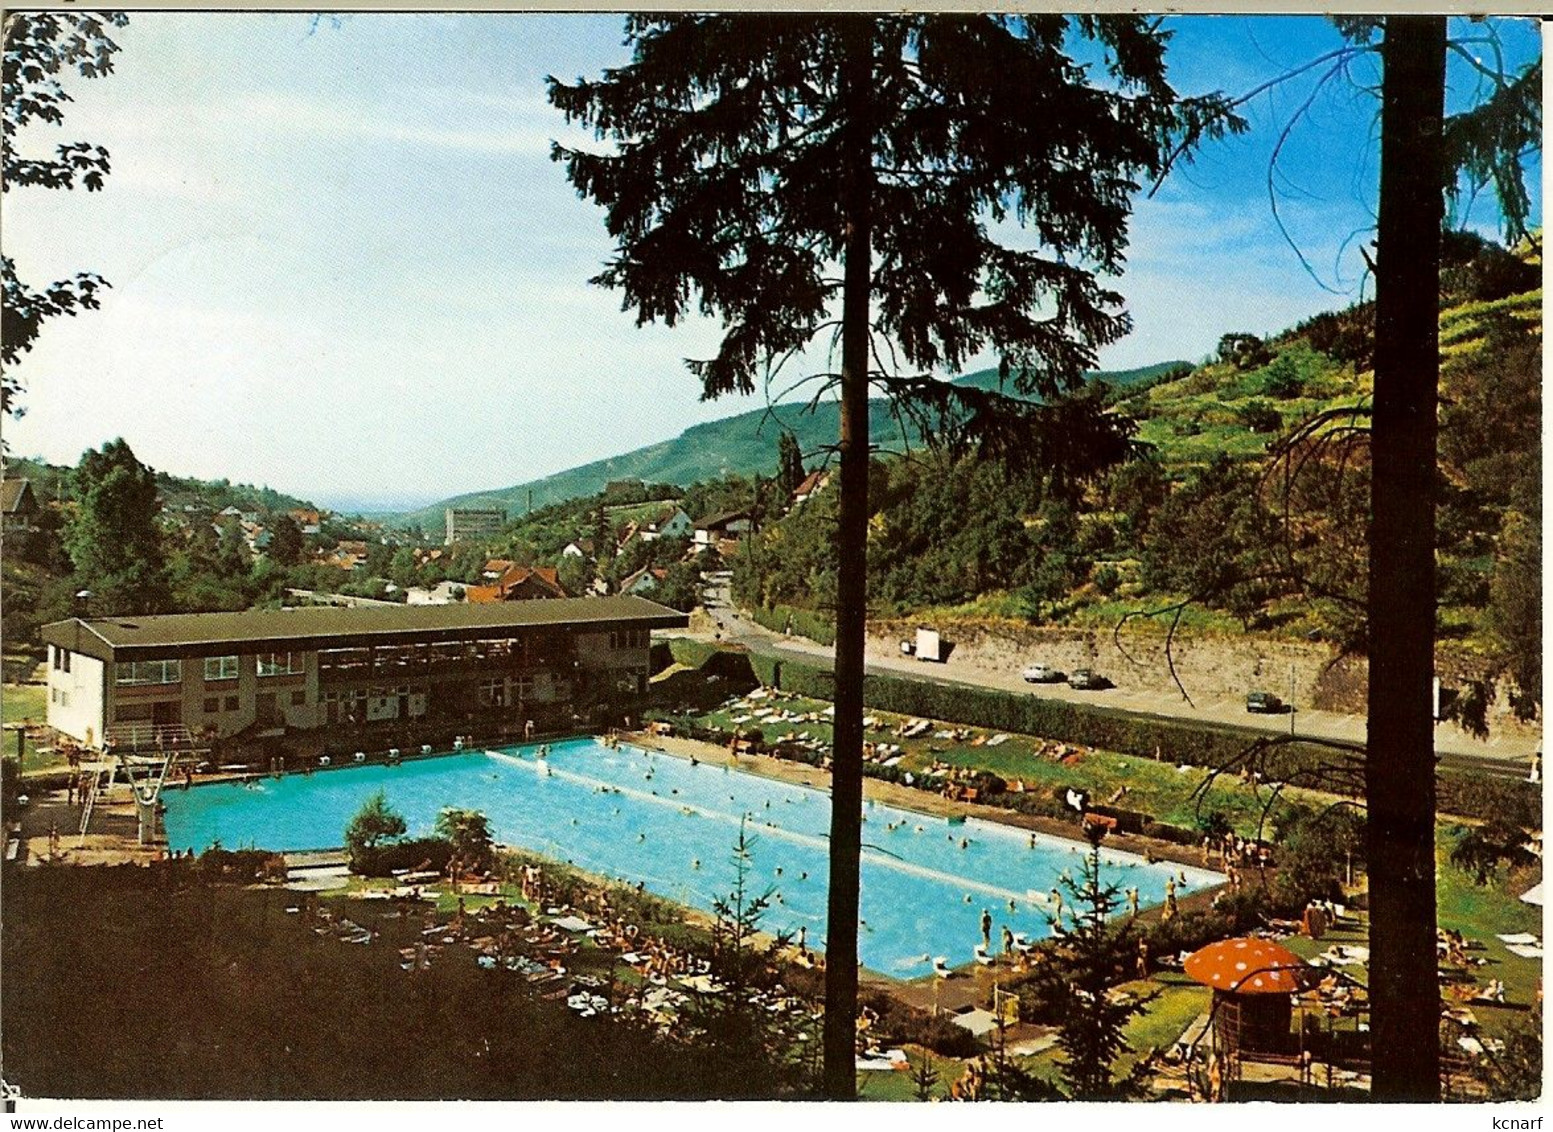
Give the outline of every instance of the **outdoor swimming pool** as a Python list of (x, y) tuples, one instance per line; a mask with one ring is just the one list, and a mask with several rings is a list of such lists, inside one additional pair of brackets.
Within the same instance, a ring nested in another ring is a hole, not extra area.
[[(202, 850), (212, 844), (288, 851), (340, 846), (345, 825), (369, 795), (381, 788), (416, 836), (430, 833), (438, 811), (452, 805), (485, 811), (498, 841), (546, 854), (598, 874), (639, 882), (658, 895), (705, 910), (734, 887), (733, 850), (742, 818), (753, 841), (751, 879), (755, 892), (772, 887), (775, 901), (763, 925), (768, 931), (805, 929), (810, 946), (824, 947), (829, 796), (822, 791), (628, 746), (610, 749), (592, 738), (553, 743), (548, 759), (535, 758), (534, 746), (466, 753), (390, 766), (355, 767), (244, 784), (222, 783), (165, 792), (169, 847)], [(868, 968), (907, 979), (928, 973), (937, 955), (956, 965), (971, 961), (983, 908), (993, 915), (993, 948), (998, 949), (1002, 925), (1033, 940), (1051, 934), (1047, 896), (1065, 870), (1076, 875), (1085, 845), (1037, 835), (975, 819), (961, 823), (869, 802), (863, 836), (860, 957)], [(1108, 877), (1125, 887), (1138, 886), (1143, 907), (1163, 901), (1166, 882), (1180, 867), (1149, 864), (1127, 853), (1105, 852)], [(1214, 872), (1186, 867), (1182, 895), (1219, 881)]]

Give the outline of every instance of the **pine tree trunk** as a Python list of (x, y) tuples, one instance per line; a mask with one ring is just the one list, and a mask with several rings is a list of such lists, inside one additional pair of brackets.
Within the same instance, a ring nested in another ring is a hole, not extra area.
[(1366, 781), (1371, 948), (1370, 987), (1374, 1099), (1389, 1101), (1438, 1101), (1439, 998), (1436, 967), (1435, 808), (1432, 689), (1436, 591), (1434, 562), (1440, 233), (1443, 216), (1442, 129), (1446, 19), (1390, 16), (1386, 20), (1381, 137), (1381, 174), (1376, 270), (1376, 322), (1369, 597), (1368, 747)]
[(859, 20), (849, 26), (842, 99), (849, 112), (847, 162), (840, 184), (847, 219), (842, 314), (842, 359), (839, 461), (838, 606), (836, 612), (835, 679), (826, 963), (826, 1005), (824, 1025), (824, 1094), (829, 1100), (854, 1100), (861, 833), (864, 645), (866, 620), (866, 543), (868, 500), (868, 373), (870, 326), (872, 151), (869, 117), (872, 71), (871, 20)]

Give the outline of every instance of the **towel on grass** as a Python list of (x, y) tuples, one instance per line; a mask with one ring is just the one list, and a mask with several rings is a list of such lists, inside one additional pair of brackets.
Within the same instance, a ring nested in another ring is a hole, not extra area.
[(1500, 934), (1496, 937), (1505, 944), (1540, 946), (1540, 939), (1536, 935), (1527, 932), (1508, 934)]

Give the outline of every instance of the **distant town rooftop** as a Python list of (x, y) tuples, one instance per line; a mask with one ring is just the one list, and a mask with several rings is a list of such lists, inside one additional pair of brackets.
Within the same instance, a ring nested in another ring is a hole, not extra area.
[(491, 603), (359, 608), (326, 607), (64, 620), (44, 626), (41, 635), (48, 644), (110, 661), (158, 657), (216, 655), (240, 646), (242, 651), (274, 651), (487, 639), (509, 630), (550, 627), (603, 628), (619, 624), (639, 628), (679, 628), (688, 625), (687, 615), (635, 595)]

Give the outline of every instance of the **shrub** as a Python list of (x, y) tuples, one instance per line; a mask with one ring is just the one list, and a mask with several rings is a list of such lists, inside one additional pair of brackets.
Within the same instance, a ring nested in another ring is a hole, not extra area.
[(1262, 380), (1262, 391), (1267, 395), (1283, 400), (1299, 397), (1302, 393), (1304, 384), (1298, 367), (1288, 355), (1281, 355), (1265, 368)]
[(1271, 433), (1279, 431), (1282, 426), (1282, 416), (1278, 411), (1264, 401), (1257, 399), (1238, 406), (1236, 410), (1236, 419), (1253, 433)]
[(1441, 768), (1438, 774), (1437, 807), (1440, 812), (1487, 820), (1493, 818), (1529, 828), (1540, 827), (1542, 818), (1542, 803), (1539, 785), (1519, 779), (1497, 778), (1469, 771)]
[[(936, 1016), (909, 1006), (888, 993), (863, 991), (860, 1002), (878, 1017), (874, 1027), (880, 1045), (916, 1044), (944, 1057), (969, 1058), (981, 1052), (980, 1042), (971, 1032), (943, 1015)], [(821, 986), (816, 997), (824, 992)]]
[(397, 872), (418, 871), (445, 872), (455, 851), (454, 842), (442, 837), (427, 837), (394, 841), (363, 850), (350, 858), (350, 870), (360, 875), (374, 877), (387, 877)]
[(246, 882), (261, 880), (284, 880), (288, 873), (283, 855), (267, 850), (252, 848), (227, 850), (217, 841), (197, 858), (200, 869), (212, 876)]

